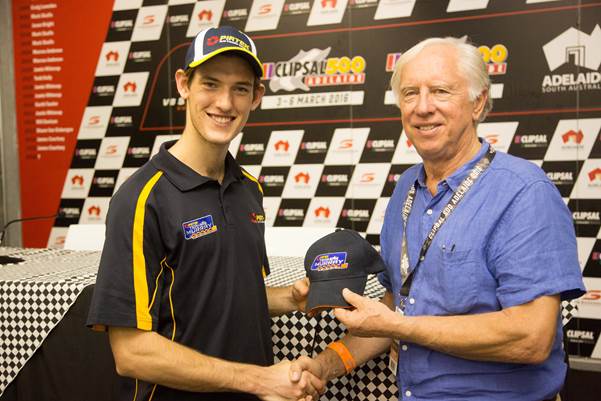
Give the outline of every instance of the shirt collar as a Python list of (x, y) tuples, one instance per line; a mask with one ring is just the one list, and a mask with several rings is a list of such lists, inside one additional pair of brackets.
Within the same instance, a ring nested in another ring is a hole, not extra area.
[[(471, 170), (484, 156), (490, 147), (489, 143), (481, 138), (478, 139), (482, 145), (477, 154), (469, 161), (444, 180), (451, 190), (455, 191), (456, 189)], [(426, 175), (423, 163), (417, 171), (415, 180), (420, 187), (426, 187)]]
[[(168, 150), (177, 140), (174, 140), (163, 143), (160, 148), (159, 153), (153, 157), (151, 161), (155, 167), (163, 172), (169, 180), (181, 191), (187, 191), (211, 181), (216, 181), (213, 178), (202, 176), (171, 154)], [(228, 151), (225, 161), (225, 171), (222, 185), (225, 187), (230, 183), (238, 180), (243, 177), (240, 167)]]

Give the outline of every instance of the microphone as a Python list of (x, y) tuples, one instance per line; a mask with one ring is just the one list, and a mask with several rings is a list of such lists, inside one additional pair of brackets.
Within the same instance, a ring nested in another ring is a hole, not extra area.
[[(18, 219), (13, 219), (6, 223), (0, 232), (0, 246), (1, 246), (7, 230), (12, 224), (19, 222), (50, 219), (59, 217), (60, 213), (46, 216), (36, 216)], [(18, 257), (14, 257), (6, 255), (0, 255), (0, 265), (13, 264), (19, 263), (24, 261), (24, 259)]]

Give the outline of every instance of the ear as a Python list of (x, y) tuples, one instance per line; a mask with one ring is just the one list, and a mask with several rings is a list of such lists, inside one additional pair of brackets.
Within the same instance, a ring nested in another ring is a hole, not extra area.
[(187, 98), (189, 94), (189, 86), (188, 77), (184, 71), (183, 69), (178, 69), (175, 74), (175, 78), (179, 94), (183, 99), (187, 99)]
[(474, 122), (478, 121), (488, 101), (488, 97), (489, 95), (488, 90), (484, 89), (482, 92), (474, 101), (473, 104), (472, 119)]
[(252, 105), (251, 110), (255, 110), (259, 105), (265, 92), (265, 86), (261, 83), (256, 87), (258, 88), (254, 89)]

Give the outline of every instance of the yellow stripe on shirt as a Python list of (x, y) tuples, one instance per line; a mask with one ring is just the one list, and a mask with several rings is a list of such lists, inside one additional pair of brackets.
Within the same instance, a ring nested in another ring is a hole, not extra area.
[(241, 169), (242, 173), (250, 180), (256, 183), (260, 192), (263, 194), (263, 190), (261, 185), (260, 184), (257, 179), (243, 169)]
[(134, 291), (135, 295), (136, 311), (137, 328), (144, 330), (152, 330), (152, 319), (150, 315), (149, 304), (149, 291), (147, 283), (146, 270), (146, 263), (144, 251), (144, 234), (145, 208), (147, 199), (152, 189), (163, 173), (159, 171), (146, 183), (138, 198), (134, 217), (132, 246), (133, 258)]

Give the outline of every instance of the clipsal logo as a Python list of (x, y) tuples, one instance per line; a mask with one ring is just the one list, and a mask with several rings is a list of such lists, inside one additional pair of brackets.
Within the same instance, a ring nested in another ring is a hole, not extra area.
[(497, 44), (491, 47), (489, 47), (484, 45), (479, 47), (478, 49), (482, 55), (484, 61), (487, 65), (489, 75), (498, 75), (505, 74), (507, 70), (507, 65), (506, 61), (508, 56), (508, 50), (505, 45), (501, 44)]
[(112, 62), (117, 62), (119, 58), (119, 54), (118, 51), (110, 51), (106, 53), (105, 57), (107, 62), (114, 61)]
[(570, 130), (562, 135), (562, 140), (564, 144), (570, 143), (578, 145), (581, 144), (584, 137), (582, 130), (578, 130), (578, 132), (574, 131), (575, 130)]
[(560, 172), (547, 172), (546, 174), (548, 178), (556, 184), (561, 183), (569, 182), (573, 182), (573, 173), (570, 171), (564, 171)]
[(97, 177), (93, 179), (93, 184), (94, 184), (101, 187), (111, 187), (115, 185), (115, 179), (112, 177)]
[(353, 219), (369, 219), (369, 211), (364, 209), (343, 209), (341, 214), (343, 217), (347, 217)]
[(589, 340), (593, 341), (594, 339), (594, 332), (592, 331), (578, 330), (567, 330), (566, 334), (568, 338), (572, 339)]
[(514, 143), (519, 144), (527, 145), (542, 144), (547, 144), (548, 140), (547, 141), (547, 136), (543, 134), (536, 134), (532, 135), (516, 135), (514, 138)]
[(185, 15), (175, 15), (169, 16), (168, 20), (170, 24), (175, 25), (183, 25), (188, 23), (189, 22), (189, 18), (187, 14), (183, 14)]
[(592, 260), (595, 261), (600, 261), (601, 259), (601, 252), (592, 252), (591, 257)]
[(328, 207), (320, 206), (314, 210), (314, 213), (315, 217), (320, 218), (329, 218), (330, 216), (331, 211), (330, 210)]
[(145, 157), (150, 155), (151, 149), (148, 147), (131, 147), (127, 149), (127, 154), (133, 157), (142, 158), (140, 157)]
[(311, 3), (309, 2), (301, 2), (297, 3), (289, 3), (291, 4), (285, 3), (283, 11), (287, 13), (294, 13), (309, 12), (311, 8)]
[(64, 216), (64, 218), (74, 218), (80, 215), (80, 211), (78, 208), (70, 207), (65, 207), (60, 209), (60, 215)]
[(310, 152), (326, 151), (327, 149), (327, 142), (323, 141), (314, 141), (312, 142), (302, 142), (300, 146), (301, 149)]
[(284, 184), (286, 178), (282, 175), (260, 175), (259, 178), (259, 182), (268, 185)]
[(591, 71), (563, 74), (552, 74), (543, 76), (542, 92), (555, 92), (597, 90), (601, 90), (601, 75), (598, 71), (601, 64), (601, 28), (596, 24), (590, 35), (575, 28), (571, 27), (543, 46), (543, 49), (550, 71), (555, 70), (567, 63), (573, 66), (576, 71), (580, 67)]
[(133, 120), (132, 116), (115, 116), (110, 119), (111, 124), (119, 126), (124, 126), (131, 125), (133, 124)]
[(94, 116), (90, 116), (88, 120), (88, 126), (92, 126), (97, 125), (99, 124), (101, 120), (100, 121), (100, 116), (96, 115), (92, 115)]
[(197, 19), (200, 21), (211, 21), (213, 17), (213, 13), (212, 10), (208, 10), (204, 9), (197, 14)]
[(71, 178), (71, 182), (73, 186), (83, 186), (84, 184), (84, 177), (80, 175), (75, 175)]
[(332, 47), (324, 49), (315, 48), (308, 51), (301, 50), (293, 57), (287, 61), (280, 61), (275, 63), (265, 63), (266, 69), (265, 79), (270, 79), (269, 86), (272, 92), (301, 90), (309, 91), (311, 87), (334, 86), (356, 84), (363, 84), (365, 80), (366, 59), (361, 56), (328, 57)]
[(278, 151), (288, 152), (290, 146), (288, 141), (286, 140), (278, 140), (274, 145), (275, 150)]
[(398, 182), (399, 177), (400, 179), (401, 174), (389, 174), (387, 178), (387, 181), (390, 182)]
[(368, 140), (366, 143), (366, 147), (369, 148), (373, 149), (375, 151), (381, 151), (390, 150), (395, 148), (395, 145), (394, 140), (390, 139), (386, 139), (384, 140)]
[(265, 146), (263, 143), (249, 143), (245, 144), (241, 144), (238, 151), (245, 152), (248, 154), (254, 154), (263, 153), (265, 149), (264, 150)]
[(93, 93), (97, 94), (101, 96), (111, 95), (115, 93), (115, 89), (114, 85), (98, 85), (100, 86), (95, 86), (93, 89)]
[(94, 148), (81, 148), (75, 150), (75, 154), (80, 157), (83, 158), (89, 158), (96, 157), (98, 151)]
[(91, 205), (87, 210), (88, 215), (93, 216), (100, 216), (101, 210), (101, 208), (100, 207), (96, 205)]
[(600, 213), (596, 211), (578, 211), (572, 213), (573, 217), (573, 219), (577, 221), (588, 222), (601, 222)]
[(128, 81), (123, 86), (124, 93), (125, 92), (130, 92), (135, 93), (137, 88), (137, 86), (136, 82)]
[(308, 184), (310, 179), (310, 175), (308, 173), (304, 172), (300, 172), (294, 176), (294, 179), (296, 183), (301, 183)]
[(283, 217), (294, 218), (300, 218), (304, 217), (304, 213), (303, 209), (281, 209), (278, 211), (278, 215)]
[(594, 182), (592, 181), (597, 181), (601, 182), (601, 168), (597, 168), (587, 173), (589, 181)]
[(133, 61), (136, 62), (140, 62), (150, 60), (152, 57), (150, 49), (145, 51), (138, 51), (130, 52), (128, 58)]
[(324, 174), (326, 175), (322, 175), (321, 181), (327, 183), (345, 184), (348, 183), (348, 175), (344, 174)]
[(370, 183), (374, 181), (375, 177), (375, 173), (371, 172), (367, 172), (363, 174), (362, 175), (359, 181), (361, 183)]
[(390, 72), (394, 71), (394, 68), (399, 58), (401, 57), (402, 53), (388, 53), (386, 57), (385, 71)]
[(114, 144), (111, 144), (106, 147), (104, 154), (104, 156), (112, 156), (118, 153), (118, 146)]
[(134, 21), (132, 20), (117, 20), (111, 22), (111, 27), (112, 29), (121, 30), (125, 30), (132, 29), (134, 25)]
[(248, 12), (247, 9), (243, 8), (241, 9), (237, 9), (225, 10), (223, 13), (223, 18), (228, 19), (238, 19), (243, 18), (248, 16)]

